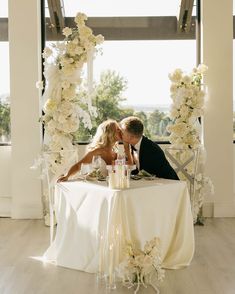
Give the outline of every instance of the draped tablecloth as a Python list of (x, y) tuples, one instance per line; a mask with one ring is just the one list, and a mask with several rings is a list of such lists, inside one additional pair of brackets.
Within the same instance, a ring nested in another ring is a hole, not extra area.
[(189, 196), (186, 184), (187, 182), (162, 179), (158, 179), (151, 181), (144, 180), (136, 181), (131, 181), (130, 189), (116, 190), (108, 188), (106, 183), (100, 183), (77, 181), (58, 183), (55, 188), (55, 202), (57, 222), (57, 232), (54, 240), (44, 255), (45, 259), (55, 261), (57, 265), (80, 270), (87, 272), (94, 273), (98, 271), (99, 249), (99, 241), (97, 237), (98, 233), (104, 230), (109, 233), (116, 224), (121, 225), (123, 241), (128, 240), (134, 242), (138, 247), (143, 249), (146, 241), (150, 241), (154, 237), (159, 237), (161, 241), (161, 254), (164, 268), (173, 269), (181, 268), (189, 265), (192, 259), (194, 252), (194, 229)]

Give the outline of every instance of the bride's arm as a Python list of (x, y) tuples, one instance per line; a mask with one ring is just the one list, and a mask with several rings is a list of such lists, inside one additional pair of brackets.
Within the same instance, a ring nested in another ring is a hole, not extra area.
[(76, 173), (80, 170), (82, 162), (83, 163), (91, 163), (93, 155), (95, 155), (95, 151), (90, 151), (78, 162), (71, 167), (65, 175), (61, 175), (58, 179), (57, 182), (66, 181), (68, 180), (70, 176), (74, 175)]

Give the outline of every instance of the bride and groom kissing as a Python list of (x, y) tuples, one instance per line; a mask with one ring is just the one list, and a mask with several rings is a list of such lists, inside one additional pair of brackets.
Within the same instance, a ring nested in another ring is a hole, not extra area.
[(96, 133), (91, 143), (88, 145), (86, 153), (83, 158), (71, 167), (66, 174), (59, 177), (58, 181), (66, 181), (81, 169), (81, 165), (87, 163), (91, 163), (94, 156), (100, 156), (104, 165), (111, 165), (117, 157), (116, 148), (119, 142), (123, 142), (124, 150), (126, 159), (126, 163), (131, 165), (136, 164), (137, 168), (133, 173), (137, 174), (139, 170), (144, 170), (153, 175), (162, 178), (177, 180), (179, 179), (176, 173), (167, 160), (163, 151), (158, 145), (158, 144), (152, 141), (143, 135), (144, 131), (144, 127), (142, 122), (138, 117), (130, 116), (120, 121), (120, 123), (110, 119), (105, 121), (98, 126)]

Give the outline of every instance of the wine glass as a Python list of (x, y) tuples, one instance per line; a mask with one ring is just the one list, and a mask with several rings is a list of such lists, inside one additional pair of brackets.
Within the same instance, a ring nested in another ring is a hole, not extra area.
[(84, 175), (84, 177), (85, 182), (88, 174), (89, 174), (90, 170), (90, 164), (86, 163), (82, 163), (81, 166), (80, 172), (83, 177)]
[(98, 170), (101, 166), (101, 156), (97, 155), (94, 155), (92, 159), (92, 167), (96, 172), (96, 174)]

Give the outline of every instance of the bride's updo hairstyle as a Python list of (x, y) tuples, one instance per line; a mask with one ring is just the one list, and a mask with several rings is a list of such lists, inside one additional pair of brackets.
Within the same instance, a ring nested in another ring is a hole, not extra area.
[(117, 129), (119, 129), (118, 123), (114, 120), (113, 120), (110, 119), (105, 121), (99, 125), (92, 141), (89, 145), (88, 148), (88, 150), (93, 150), (97, 148), (104, 147), (109, 147), (114, 145), (117, 141)]

